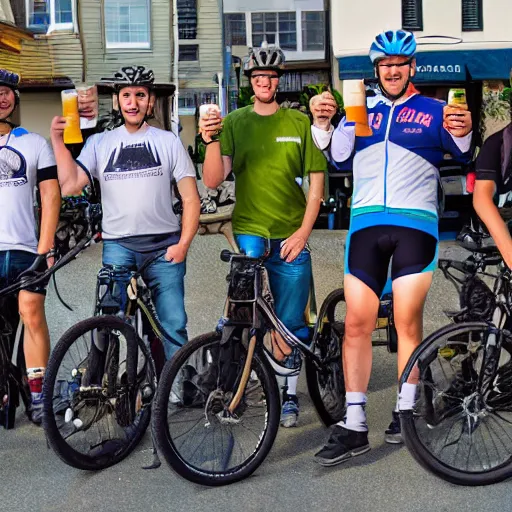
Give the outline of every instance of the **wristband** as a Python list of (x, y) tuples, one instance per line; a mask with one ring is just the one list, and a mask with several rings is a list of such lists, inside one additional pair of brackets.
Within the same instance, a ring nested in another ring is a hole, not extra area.
[(202, 136), (201, 134), (201, 137), (203, 144), (207, 146), (208, 145), (215, 142), (220, 142), (220, 139), (218, 138), (213, 139), (212, 137), (212, 140), (210, 142), (206, 142)]

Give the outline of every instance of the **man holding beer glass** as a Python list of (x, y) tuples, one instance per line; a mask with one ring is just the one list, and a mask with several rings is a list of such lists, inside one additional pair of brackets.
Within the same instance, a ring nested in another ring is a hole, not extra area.
[[(153, 89), (154, 76), (152, 71), (141, 66), (122, 67), (109, 82), (114, 84), (124, 124), (113, 130), (89, 137), (76, 162), (66, 147), (63, 138), (67, 123), (65, 117), (55, 117), (52, 122), (51, 137), (57, 162), (60, 183), (64, 195), (78, 194), (94, 177), (100, 181), (103, 213), (103, 265), (113, 267), (128, 277), (128, 270), (139, 268), (148, 260), (162, 251), (167, 251), (146, 268), (143, 277), (151, 291), (159, 319), (175, 343), (164, 340), (165, 359), (170, 359), (187, 340), (187, 319), (184, 303), (185, 260), (189, 246), (198, 228), (200, 205), (195, 178), (195, 169), (179, 138), (170, 132), (152, 127), (146, 122), (151, 113), (155, 100)], [(178, 201), (172, 185), (176, 181), (183, 208), (182, 214), (173, 208)], [(126, 290), (127, 282), (119, 287)]]
[[(380, 88), (381, 94), (365, 99), (363, 82), (344, 82), (345, 117), (334, 131), (329, 125), (335, 109), (334, 99), (326, 95), (316, 99), (313, 111), (315, 132), (324, 139), (332, 132), (330, 151), (335, 162), (345, 161), (354, 153), (353, 167), (354, 183), (350, 229), (346, 240), (344, 288), (347, 306), (343, 358), (347, 408), (345, 420), (334, 426), (327, 444), (315, 455), (321, 465), (331, 466), (370, 450), (365, 409), (372, 362), (371, 334), (375, 327), (381, 295), (387, 280), (390, 261), (394, 306), (394, 318), (398, 336), (398, 376), (402, 372), (412, 352), (421, 341), (423, 309), (437, 259), (439, 166), (445, 154), (450, 152), (455, 158), (470, 161), (472, 118), (467, 109), (449, 107), (437, 100), (423, 97), (409, 84), (416, 71), (416, 42), (412, 33), (398, 30), (380, 33), (371, 45), (370, 56)], [(401, 432), (398, 410), (413, 409), (417, 382), (408, 382), (402, 387), (391, 423), (384, 436), (388, 443), (401, 443)]]
[[(14, 125), (11, 118), (19, 102), (18, 86), (20, 78), (17, 74), (0, 68), (0, 209), (2, 213), (0, 217), (0, 289), (11, 284), (19, 275), (33, 264), (38, 254), (46, 254), (46, 264), (50, 267), (53, 263), (54, 238), (59, 216), (61, 199), (54, 157), (49, 143), (41, 136)], [(25, 327), (24, 338), (24, 350), (28, 381), (31, 392), (31, 404), (27, 412), (31, 421), (37, 424), (41, 424), (43, 407), (42, 396), (43, 378), (50, 351), (50, 342), (44, 307), (45, 295), (45, 285), (40, 285), (19, 292), (18, 300), (19, 312)], [(37, 236), (37, 225), (34, 208), (34, 189), (38, 185), (41, 201), (41, 218), (38, 241)]]
[[(311, 257), (306, 244), (318, 214), (323, 195), (326, 160), (313, 143), (309, 119), (303, 114), (293, 109), (281, 109), (275, 98), (284, 66), (284, 54), (280, 49), (263, 43), (261, 48), (252, 49), (244, 66), (244, 72), (249, 78), (254, 94), (254, 104), (231, 112), (221, 121), (218, 107), (212, 106), (200, 117), (199, 130), (206, 145), (206, 153), (203, 168), (203, 179), (206, 187), (215, 188), (224, 181), (233, 169), (235, 177), (236, 201), (232, 222), (238, 245), (248, 256), (259, 257), (269, 250), (270, 255), (265, 263), (268, 273), (277, 315), (289, 330), (302, 340), (307, 341), (309, 335), (304, 316), (308, 299), (311, 274)], [(285, 428), (297, 425), (299, 406), (296, 394), (298, 375), (289, 375), (284, 386), (281, 423)], [(295, 349), (288, 359), (294, 369), (300, 362), (300, 353)], [(307, 200), (301, 187), (302, 179), (309, 179), (310, 186)], [(220, 139), (216, 136), (221, 130)]]

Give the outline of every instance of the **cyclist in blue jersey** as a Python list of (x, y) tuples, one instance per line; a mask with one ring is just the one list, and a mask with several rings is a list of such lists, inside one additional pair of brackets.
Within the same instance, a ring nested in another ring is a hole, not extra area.
[[(409, 83), (416, 71), (416, 43), (413, 34), (399, 30), (378, 34), (371, 46), (370, 55), (380, 87), (380, 94), (367, 98), (368, 119), (373, 135), (365, 137), (356, 136), (354, 122), (345, 117), (334, 131), (328, 122), (316, 115), (314, 129), (317, 143), (330, 143), (330, 151), (334, 161), (345, 161), (353, 155), (354, 192), (352, 200), (350, 229), (346, 240), (344, 285), (347, 306), (343, 358), (347, 406), (345, 419), (333, 428), (328, 442), (316, 455), (316, 461), (325, 466), (334, 465), (370, 450), (365, 408), (372, 361), (371, 334), (376, 324), (380, 296), (387, 280), (390, 263), (394, 303), (394, 317), (398, 335), (398, 371), (400, 375), (414, 349), (421, 342), (423, 309), (437, 259), (438, 237), (438, 191), (440, 179), (438, 168), (446, 153), (451, 153), (457, 159), (469, 161), (472, 132), (471, 114), (467, 111), (449, 107), (441, 101), (421, 96)], [(401, 434), (398, 410), (412, 409), (415, 400), (416, 382), (408, 382), (402, 387), (391, 423), (385, 434), (387, 443), (401, 443)], [(332, 99), (325, 95), (317, 100), (317, 111), (332, 109)]]

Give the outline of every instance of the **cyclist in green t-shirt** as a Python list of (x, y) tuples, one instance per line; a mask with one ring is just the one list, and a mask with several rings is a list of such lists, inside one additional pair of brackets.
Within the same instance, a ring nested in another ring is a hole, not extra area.
[[(309, 294), (309, 285), (312, 273), (310, 253), (306, 245), (319, 211), (324, 191), (324, 174), (327, 169), (325, 158), (312, 140), (309, 118), (297, 110), (280, 108), (276, 100), (277, 87), (284, 68), (284, 54), (278, 47), (269, 47), (265, 41), (260, 48), (253, 49), (243, 65), (254, 92), (254, 104), (227, 114), (222, 123), (217, 110), (213, 109), (199, 121), (199, 130), (207, 147), (203, 169), (203, 179), (206, 187), (215, 188), (233, 171), (235, 178), (236, 201), (232, 221), (238, 245), (246, 254), (257, 257), (269, 250), (270, 254), (266, 261), (271, 290), (274, 297), (276, 313), (288, 329), (300, 339), (307, 342), (308, 332), (304, 316)], [(283, 392), (281, 424), (286, 427), (296, 426), (299, 408), (296, 392), (298, 376), (287, 377)], [(307, 200), (301, 185), (304, 178), (309, 178), (309, 190)], [(291, 365), (297, 362), (298, 352), (290, 358)], [(222, 128), (220, 139), (214, 136)]]

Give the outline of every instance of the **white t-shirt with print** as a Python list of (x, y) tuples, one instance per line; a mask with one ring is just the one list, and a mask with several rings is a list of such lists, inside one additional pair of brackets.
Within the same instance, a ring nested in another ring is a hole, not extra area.
[(52, 150), (48, 142), (40, 135), (29, 132), (22, 128), (16, 128), (0, 140), (0, 251), (13, 250), (23, 250), (37, 254), (37, 228), (34, 203), (38, 171), (56, 165)]
[(172, 178), (178, 183), (184, 177), (196, 177), (195, 169), (191, 160), (180, 139), (174, 133), (145, 125), (135, 133), (129, 133), (124, 125), (114, 130), (94, 135), (88, 139), (78, 158), (78, 164), (100, 181), (103, 215), (102, 226), (104, 239), (115, 239), (134, 236), (170, 233), (180, 231), (180, 221), (174, 213), (172, 207), (175, 200), (171, 185)]

